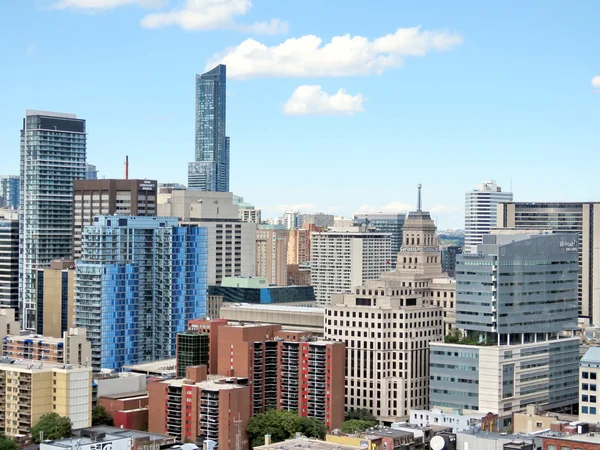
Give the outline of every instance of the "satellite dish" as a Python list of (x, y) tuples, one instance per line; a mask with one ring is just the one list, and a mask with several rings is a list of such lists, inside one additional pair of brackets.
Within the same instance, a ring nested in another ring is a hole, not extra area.
[(445, 446), (445, 441), (442, 436), (437, 435), (432, 438), (430, 442), (430, 446), (432, 450), (443, 450)]

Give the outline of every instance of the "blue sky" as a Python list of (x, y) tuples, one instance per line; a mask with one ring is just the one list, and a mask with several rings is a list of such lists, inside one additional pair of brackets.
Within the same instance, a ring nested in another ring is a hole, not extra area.
[(75, 113), (88, 121), (88, 159), (107, 177), (122, 177), (124, 155), (130, 155), (130, 176), (186, 183), (187, 162), (194, 156), (194, 77), (214, 61), (228, 63), (228, 134), (231, 138), (231, 185), (234, 192), (263, 209), (263, 216), (274, 216), (295, 205), (303, 211), (329, 211), (348, 216), (357, 211), (402, 209), (416, 204), (416, 183), (422, 183), (425, 208), (432, 210), (440, 228), (463, 227), (464, 192), (493, 177), (506, 191), (511, 183), (517, 201), (599, 200), (600, 86), (600, 43), (600, 2), (579, 0), (575, 7), (565, 2), (530, 1), (474, 2), (375, 0), (188, 0), (22, 0), (5, 2), (0, 20), (0, 173), (18, 173), (19, 131), (25, 108)]

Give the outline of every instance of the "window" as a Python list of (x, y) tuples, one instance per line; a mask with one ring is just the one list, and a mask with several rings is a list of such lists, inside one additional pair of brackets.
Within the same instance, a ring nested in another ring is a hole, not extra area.
[(595, 415), (597, 412), (597, 408), (595, 407), (590, 407), (590, 414)]
[(593, 372), (591, 372), (590, 375), (590, 379), (595, 380), (597, 379), (597, 373)]
[(589, 390), (589, 386), (588, 383), (583, 383), (582, 386), (582, 390), (587, 391)]
[(582, 372), (582, 378), (584, 379), (588, 379), (589, 377), (589, 373), (587, 372)]
[(543, 424), (542, 422), (536, 422), (536, 428), (542, 428)]
[(548, 444), (547, 450), (556, 450), (556, 446), (552, 444)]
[(596, 403), (596, 397), (597, 396), (593, 395), (591, 396), (590, 397), (590, 402), (595, 403)]
[(596, 391), (596, 384), (590, 384), (590, 390), (592, 391)]
[(582, 413), (587, 414), (589, 413), (589, 409), (588, 406), (583, 406), (581, 407)]
[(582, 395), (582, 402), (588, 402), (589, 400), (589, 396), (587, 394), (583, 394), (585, 395)]

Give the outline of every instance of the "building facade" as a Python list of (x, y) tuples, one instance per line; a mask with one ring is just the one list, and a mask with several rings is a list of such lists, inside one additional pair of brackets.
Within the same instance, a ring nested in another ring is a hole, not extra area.
[(244, 201), (242, 197), (234, 195), (233, 197), (233, 201), (238, 207), (238, 219), (244, 222), (248, 222), (258, 224), (262, 223), (261, 210), (257, 208), (253, 205)]
[(253, 278), (225, 278), (219, 286), (209, 286), (209, 295), (221, 296), (223, 300), (222, 306), (226, 306), (229, 303), (265, 304), (277, 304), (315, 306), (315, 294), (312, 286), (270, 286), (267, 279), (263, 277), (257, 277)]
[(350, 292), (353, 287), (362, 285), (366, 280), (376, 279), (383, 273), (390, 270), (392, 257), (391, 250), (391, 233), (379, 233), (362, 227), (352, 227), (350, 228), (333, 228), (329, 231), (313, 233), (311, 237), (311, 283), (314, 288), (317, 303), (321, 306), (328, 304), (333, 293)]
[(20, 169), (21, 190), (20, 197), (20, 246), (21, 250), (20, 263), (20, 316), (24, 329), (34, 330), (36, 317), (35, 281), (37, 269), (48, 267), (52, 260), (59, 258), (71, 258), (73, 249), (72, 233), (73, 227), (73, 181), (86, 179), (86, 122), (74, 115), (27, 110), (21, 134)]
[[(38, 365), (32, 365), (30, 361), (23, 361), (6, 358), (0, 361), (0, 432), (8, 437), (12, 437), (29, 434), (32, 426), (36, 424), (43, 415), (53, 413), (70, 418), (74, 428), (81, 428), (90, 426), (92, 417), (92, 370), (88, 367), (76, 367), (68, 365), (45, 363)], [(11, 387), (11, 391), (7, 391), (7, 387)]]
[(597, 389), (600, 378), (600, 347), (590, 347), (580, 361), (579, 366), (579, 420), (584, 422), (593, 423), (600, 423), (600, 408), (599, 397)]
[(74, 326), (75, 296), (75, 261), (64, 259), (51, 262), (50, 268), (37, 270), (36, 279), (36, 300), (37, 304), (36, 323), (36, 333), (41, 335), (58, 338), (62, 337), (63, 333)]
[(600, 232), (600, 203), (578, 202), (565, 203), (561, 202), (547, 203), (506, 202), (499, 205), (498, 210), (498, 228), (521, 230), (550, 230), (561, 233), (577, 233), (579, 240), (579, 267), (578, 284), (579, 314), (590, 319), (592, 324), (600, 324), (600, 276), (595, 275), (600, 264), (600, 252), (596, 250), (598, 246), (595, 238)]
[(7, 335), (18, 335), (20, 332), (20, 325), (16, 317), (16, 310), (9, 308), (2, 308), (0, 311), (0, 334)]
[(0, 175), (0, 209), (7, 209), (16, 210), (19, 208), (20, 188), (20, 177), (16, 175)]
[(454, 246), (446, 246), (441, 249), (441, 257), (442, 271), (448, 274), (448, 276), (453, 277), (455, 276), (456, 262), (456, 256), (462, 254), (462, 247)]
[(91, 164), (87, 164), (86, 167), (86, 179), (89, 180), (97, 180), (98, 178), (98, 171), (96, 166)]
[(81, 237), (84, 227), (93, 225), (95, 216), (102, 215), (149, 216), (156, 216), (157, 180), (119, 179), (90, 179), (73, 182), (74, 217), (73, 240), (73, 249), (74, 259), (81, 259)]
[(501, 188), (494, 180), (477, 185), (474, 190), (470, 191), (465, 194), (465, 251), (475, 251), (476, 246), (482, 243), (482, 237), (490, 233), (491, 229), (497, 226), (497, 205), (501, 202), (511, 202), (513, 198), (512, 192), (502, 192)]
[[(391, 249), (392, 255), (397, 255), (402, 244), (402, 231), (406, 217), (406, 213), (380, 213), (368, 213), (354, 214), (354, 220), (353, 218), (354, 224), (372, 227), (378, 232), (391, 233)], [(395, 268), (396, 261), (392, 259), (392, 268)]]
[(209, 334), (199, 331), (191, 330), (187, 330), (177, 334), (177, 347), (176, 351), (177, 373), (177, 377), (181, 378), (185, 377), (187, 367), (203, 365), (208, 367), (210, 359), (209, 344)]
[(19, 223), (17, 219), (2, 218), (0, 215), (0, 308), (14, 308), (18, 317), (19, 305), (19, 227)]
[(547, 409), (570, 407), (577, 402), (577, 369), (579, 338), (563, 336), (577, 328), (577, 240), (571, 235), (499, 235), (486, 235), (476, 253), (464, 254), (457, 259), (456, 327), (463, 332), (464, 338), (456, 343), (435, 343), (431, 345), (431, 372), (430, 401), (432, 406), (489, 412), (503, 416), (503, 427), (510, 424), (512, 412), (534, 403)]
[(157, 209), (160, 216), (178, 217), (181, 225), (204, 227), (208, 232), (208, 285), (218, 285), (225, 277), (250, 277), (256, 274), (256, 224), (240, 221), (238, 217), (238, 209), (233, 200), (233, 194), (229, 193), (176, 190), (166, 190), (159, 192)]
[(313, 213), (311, 214), (303, 214), (300, 220), (301, 222), (300, 226), (304, 227), (305, 225), (308, 226), (312, 225), (323, 228), (334, 227), (334, 215), (330, 214), (320, 213)]
[(229, 192), (230, 139), (226, 135), (226, 65), (220, 65), (201, 75), (196, 75), (196, 97), (195, 162), (189, 163), (188, 172), (188, 188), (206, 191)]
[(256, 277), (266, 277), (270, 285), (286, 286), (288, 282), (287, 275), (288, 230), (284, 226), (268, 225), (258, 225), (256, 243)]
[(86, 328), (92, 345), (92, 363), (94, 368), (120, 369), (123, 365), (176, 357), (176, 333), (186, 329), (188, 320), (206, 315), (207, 234), (205, 228), (177, 226), (177, 218), (167, 217), (97, 216), (94, 225), (84, 228), (82, 243), (82, 258), (76, 266), (76, 297), (75, 320), (76, 326)]

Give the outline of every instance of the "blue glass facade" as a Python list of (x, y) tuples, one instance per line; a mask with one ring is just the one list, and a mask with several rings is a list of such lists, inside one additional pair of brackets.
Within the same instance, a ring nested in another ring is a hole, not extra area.
[(17, 210), (19, 207), (20, 185), (20, 180), (19, 176), (13, 175), (15, 176), (10, 175), (6, 176), (0, 176), (0, 208), (7, 209)]
[(186, 329), (187, 320), (206, 315), (207, 267), (207, 229), (198, 227), (178, 227), (176, 218), (154, 217), (98, 216), (93, 226), (85, 227), (82, 242), (82, 259), (77, 265), (75, 324), (88, 329), (88, 337), (92, 343), (92, 361), (94, 369), (107, 368), (119, 370), (123, 365), (176, 357), (176, 334)]
[(196, 106), (195, 155), (195, 163), (190, 163), (188, 170), (188, 187), (192, 189), (198, 189), (206, 191), (229, 192), (229, 139), (226, 135), (226, 65), (219, 65), (211, 70), (201, 75), (196, 75)]

